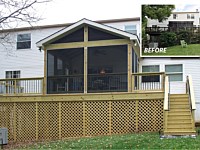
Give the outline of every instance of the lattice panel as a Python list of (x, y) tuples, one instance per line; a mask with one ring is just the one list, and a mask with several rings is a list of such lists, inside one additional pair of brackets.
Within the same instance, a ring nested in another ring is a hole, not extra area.
[(109, 107), (108, 102), (104, 101), (98, 102), (99, 101), (95, 102), (86, 102), (85, 113), (86, 134), (86, 136), (104, 135), (107, 135), (109, 132)]
[(56, 102), (40, 102), (42, 103), (38, 103), (38, 138), (39, 140), (52, 139), (57, 139), (59, 138), (58, 117), (58, 103)]
[(63, 102), (62, 105), (61, 109), (62, 119), (62, 138), (71, 137), (79, 137), (83, 136), (83, 103), (81, 102)]
[(112, 104), (112, 134), (128, 133), (132, 133), (136, 130), (135, 115), (135, 101), (113, 101)]
[(14, 139), (14, 103), (0, 103), (0, 127), (4, 127), (8, 128), (8, 139), (9, 141), (13, 141)]
[(30, 141), (35, 140), (36, 136), (35, 138), (36, 132), (35, 133), (36, 126), (36, 114), (35, 103), (16, 103), (16, 135), (17, 141)]
[(163, 100), (140, 100), (138, 104), (138, 130), (143, 132), (144, 131), (158, 131), (162, 129), (163, 127)]

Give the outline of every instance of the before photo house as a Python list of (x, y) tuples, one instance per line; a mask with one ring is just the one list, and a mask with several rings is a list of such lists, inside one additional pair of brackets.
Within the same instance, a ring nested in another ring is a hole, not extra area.
[[(142, 5), (142, 53), (143, 56), (181, 56), (200, 56), (200, 46), (199, 48), (200, 40), (200, 14), (199, 9), (183, 11), (178, 11), (178, 5)], [(152, 52), (147, 50), (152, 48), (158, 51)], [(165, 50), (163, 53), (163, 48)]]

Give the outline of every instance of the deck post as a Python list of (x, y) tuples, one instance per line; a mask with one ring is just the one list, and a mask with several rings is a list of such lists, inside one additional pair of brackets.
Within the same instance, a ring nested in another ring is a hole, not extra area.
[(136, 119), (135, 117), (136, 128), (136, 132), (140, 131), (138, 129), (138, 119), (139, 121), (138, 116), (138, 110), (139, 100), (136, 100), (136, 109), (135, 107), (136, 111), (136, 115), (135, 113)]
[(46, 91), (47, 85), (46, 87), (47, 83), (46, 85), (47, 79), (47, 50), (45, 47), (44, 52), (44, 74), (43, 87), (43, 95), (47, 94), (46, 93)]
[(113, 134), (112, 133), (112, 101), (109, 101), (109, 135)]
[(132, 81), (131, 83), (132, 77), (132, 48), (131, 44), (128, 44), (128, 92), (131, 92), (132, 90)]
[(38, 102), (35, 103), (35, 107), (36, 111), (35, 109), (36, 117), (36, 141), (38, 141), (38, 132), (39, 134), (38, 129)]
[(17, 110), (16, 109), (16, 104), (15, 102), (13, 107), (14, 111), (14, 122), (13, 120), (14, 127), (13, 132), (14, 130), (14, 141), (15, 143), (17, 141), (17, 137), (16, 132), (17, 128), (16, 124), (17, 126), (16, 122), (17, 120), (16, 116), (17, 118), (16, 113)]
[(87, 73), (88, 59), (88, 49), (87, 45), (88, 39), (88, 26), (84, 26), (84, 44), (85, 42), (84, 47), (84, 93), (87, 93), (87, 79), (88, 71)]
[(58, 117), (59, 123), (59, 139), (63, 138), (62, 137), (62, 104), (63, 103), (59, 102), (59, 119)]
[(85, 108), (86, 110), (85, 102), (84, 100), (83, 103), (83, 137), (87, 136), (86, 135), (86, 111)]

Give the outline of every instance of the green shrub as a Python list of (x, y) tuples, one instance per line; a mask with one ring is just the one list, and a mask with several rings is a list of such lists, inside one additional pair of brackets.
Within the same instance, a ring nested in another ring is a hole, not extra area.
[(178, 41), (182, 40), (186, 40), (184, 41), (187, 42), (189, 45), (191, 42), (191, 33), (189, 31), (185, 30), (181, 31), (177, 34), (177, 39)]
[(160, 47), (167, 47), (176, 45), (177, 44), (176, 40), (177, 42), (177, 37), (175, 33), (173, 32), (164, 32), (166, 33), (162, 33), (160, 37)]

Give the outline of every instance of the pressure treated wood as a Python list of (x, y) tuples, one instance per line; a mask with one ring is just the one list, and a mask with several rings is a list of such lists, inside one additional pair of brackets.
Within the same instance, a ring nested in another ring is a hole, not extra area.
[(158, 131), (163, 129), (163, 106), (164, 96), (163, 91), (159, 93), (145, 93), (141, 94), (127, 93), (119, 93), (113, 94), (109, 93), (103, 94), (98, 94), (66, 95), (58, 96), (53, 95), (49, 96), (20, 96), (0, 97), (4, 99), (0, 103), (0, 123), (1, 127), (7, 127), (9, 132), (9, 141), (21, 142), (22, 141), (44, 140), (59, 139), (75, 137), (97, 136), (102, 135), (106, 135), (121, 134), (139, 132), (145, 132)]
[(195, 127), (193, 122), (194, 122), (192, 115), (192, 111), (190, 110), (190, 106), (188, 96), (188, 94), (172, 94), (174, 95), (170, 95), (170, 107), (169, 112), (168, 110), (166, 114), (165, 112), (165, 120), (164, 135), (194, 135), (196, 134)]

